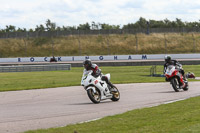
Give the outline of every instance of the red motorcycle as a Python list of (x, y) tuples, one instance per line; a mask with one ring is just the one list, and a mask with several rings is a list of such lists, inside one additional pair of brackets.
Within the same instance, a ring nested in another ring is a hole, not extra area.
[(172, 86), (175, 91), (175, 92), (179, 92), (180, 89), (184, 89), (182, 90), (187, 91), (189, 89), (188, 82), (187, 80), (184, 80), (183, 75), (177, 70), (175, 66), (171, 65), (169, 65), (166, 70), (165, 75), (167, 79), (167, 81), (169, 81), (172, 85)]

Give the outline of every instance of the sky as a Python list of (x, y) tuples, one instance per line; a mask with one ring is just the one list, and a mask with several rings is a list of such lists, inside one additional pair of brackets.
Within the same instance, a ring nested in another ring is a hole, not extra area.
[(174, 22), (178, 18), (185, 22), (192, 22), (200, 20), (200, 0), (0, 0), (0, 29), (4, 29), (8, 25), (13, 25), (20, 28), (28, 28), (26, 29), (34, 28), (38, 25), (43, 24), (44, 26), (48, 18), (58, 26), (77, 26), (80, 24), (85, 24), (87, 21), (90, 25), (93, 21), (96, 23), (104, 23), (112, 25), (118, 25), (122, 26), (131, 23), (135, 23), (141, 16), (147, 20), (161, 20), (168, 19)]

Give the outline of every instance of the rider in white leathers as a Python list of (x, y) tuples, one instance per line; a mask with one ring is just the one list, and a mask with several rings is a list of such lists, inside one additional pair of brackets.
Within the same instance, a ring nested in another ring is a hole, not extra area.
[(99, 69), (99, 68), (96, 64), (92, 64), (91, 60), (90, 59), (86, 59), (83, 63), (84, 69), (85, 67), (84, 71), (91, 71), (92, 69), (93, 73), (92, 71), (92, 76), (96, 77), (101, 76), (101, 78), (103, 81), (107, 81), (106, 82), (110, 87), (109, 86), (110, 91), (115, 91), (114, 87), (115, 89), (115, 87), (108, 79), (107, 77), (102, 75), (101, 73), (101, 69)]

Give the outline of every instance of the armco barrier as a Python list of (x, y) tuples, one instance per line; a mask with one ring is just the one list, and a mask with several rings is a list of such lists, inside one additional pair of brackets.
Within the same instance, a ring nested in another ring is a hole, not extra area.
[[(118, 61), (114, 62), (114, 61), (109, 62), (93, 61), (93, 63), (94, 63), (101, 67), (102, 66), (147, 66), (160, 65), (164, 65), (164, 59), (163, 61), (155, 60), (150, 61), (146, 60), (143, 60), (139, 61)], [(183, 65), (200, 65), (200, 60), (178, 60), (180, 64), (181, 63)], [(82, 61), (81, 63), (79, 63), (73, 62), (75, 63), (70, 63), (71, 65), (71, 67), (83, 67)]]
[(71, 68), (71, 64), (56, 64), (52, 65), (28, 65), (12, 66), (0, 66), (0, 72), (25, 72), (40, 71), (50, 71), (65, 70), (70, 70)]

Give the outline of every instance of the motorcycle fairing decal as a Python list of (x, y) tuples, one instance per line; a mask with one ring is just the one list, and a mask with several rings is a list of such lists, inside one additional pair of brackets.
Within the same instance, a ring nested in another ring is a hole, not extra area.
[(95, 83), (96, 85), (98, 82), (98, 80), (96, 80)]
[(105, 89), (106, 93), (108, 90), (106, 87)]
[(83, 78), (84, 81), (87, 77), (86, 75), (85, 78)]
[(105, 83), (100, 82), (100, 83), (103, 88), (103, 84)]

